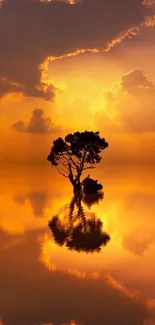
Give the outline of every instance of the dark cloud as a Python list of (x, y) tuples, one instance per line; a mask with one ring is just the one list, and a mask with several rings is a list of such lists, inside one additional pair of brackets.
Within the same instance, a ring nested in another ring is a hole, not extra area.
[(49, 195), (47, 193), (43, 192), (30, 192), (32, 193), (28, 193), (25, 195), (17, 195), (19, 196), (15, 197), (15, 200), (17, 203), (22, 205), (25, 204), (26, 200), (30, 200), (29, 201), (32, 207), (34, 215), (37, 217), (43, 217), (44, 215), (44, 211), (47, 206), (48, 201), (49, 197)]
[(23, 121), (19, 121), (13, 124), (12, 127), (16, 130), (18, 131), (31, 133), (35, 134), (39, 134), (54, 133), (59, 131), (60, 132), (62, 131), (61, 127), (58, 127), (53, 124), (51, 119), (49, 116), (48, 118), (44, 117), (44, 111), (41, 109), (34, 109), (30, 120), (26, 126)]
[(55, 95), (56, 88), (52, 85), (49, 85), (49, 86), (43, 83), (41, 83), (39, 87), (35, 86), (30, 88), (23, 85), (18, 84), (6, 78), (2, 78), (1, 76), (0, 81), (0, 98), (1, 98), (9, 93), (21, 93), (26, 97), (31, 97), (42, 98), (45, 100), (50, 101), (54, 99)]
[[(53, 98), (55, 90), (51, 84), (45, 91), (45, 81), (41, 77), (40, 65), (48, 56), (60, 56), (81, 49), (105, 49), (109, 48), (109, 44), (114, 45), (116, 40), (122, 39), (124, 34), (134, 26), (141, 24), (144, 20), (146, 16), (152, 14), (152, 9), (143, 5), (141, 0), (108, 0), (104, 1), (98, 0), (79, 0), (74, 6), (64, 1), (58, 1), (44, 2), (32, 0), (11, 0), (4, 2), (0, 11), (0, 42), (1, 46), (0, 57), (0, 70), (1, 78), (6, 78), (5, 90), (1, 92), (1, 97), (9, 91), (22, 91), (25, 96), (32, 96), (41, 97), (48, 100)], [(14, 82), (21, 86), (15, 87)]]

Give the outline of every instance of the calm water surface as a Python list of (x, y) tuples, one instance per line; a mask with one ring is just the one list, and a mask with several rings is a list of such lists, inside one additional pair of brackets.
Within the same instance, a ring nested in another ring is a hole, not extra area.
[[(100, 252), (90, 253), (71, 251), (66, 246), (61, 247), (54, 242), (47, 223), (53, 215), (63, 211), (63, 207), (72, 200), (72, 189), (67, 181), (48, 166), (10, 166), (2, 166), (0, 172), (0, 307), (0, 324), (7, 325), (84, 325), (155, 325), (155, 185), (155, 169), (149, 166), (107, 167), (94, 172), (94, 177), (99, 179), (104, 185), (104, 199), (98, 204), (92, 206), (91, 210), (102, 220), (104, 231), (110, 234), (111, 240)], [(89, 208), (85, 206), (88, 214)]]

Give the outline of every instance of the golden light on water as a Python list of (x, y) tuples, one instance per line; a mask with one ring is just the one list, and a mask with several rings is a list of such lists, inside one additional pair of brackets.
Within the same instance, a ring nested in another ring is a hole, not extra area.
[[(58, 247), (54, 242), (49, 236), (50, 235), (46, 234), (40, 239), (41, 248), (40, 257), (40, 262), (44, 264), (50, 272), (51, 271), (60, 271), (69, 274), (73, 275), (79, 278), (85, 278), (96, 279), (100, 276), (100, 272), (90, 272), (76, 269), (75, 266), (74, 262), (68, 263), (69, 259), (67, 257), (67, 261), (64, 265), (64, 258), (62, 262), (61, 261), (63, 255), (64, 257), (68, 250), (66, 247)], [(55, 256), (60, 253), (59, 252), (61, 253), (61, 258), (59, 255), (60, 259)], [(73, 254), (69, 254), (70, 256)], [(54, 255), (52, 254), (53, 251)], [(53, 260), (54, 262), (51, 261)], [(55, 263), (56, 260), (56, 265)], [(53, 259), (52, 256), (53, 255)]]

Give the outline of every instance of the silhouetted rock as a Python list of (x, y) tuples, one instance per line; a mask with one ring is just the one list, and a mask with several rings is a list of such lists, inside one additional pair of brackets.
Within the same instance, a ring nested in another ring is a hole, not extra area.
[(99, 181), (95, 180), (94, 180), (90, 178), (90, 175), (88, 175), (83, 181), (82, 183), (83, 187), (83, 192), (87, 194), (93, 194), (100, 190), (102, 190), (103, 187), (102, 184), (98, 184), (97, 182)]

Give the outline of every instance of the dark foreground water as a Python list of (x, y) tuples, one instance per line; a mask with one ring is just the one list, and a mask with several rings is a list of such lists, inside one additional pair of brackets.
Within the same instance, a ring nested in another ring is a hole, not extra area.
[(48, 166), (15, 166), (7, 167), (2, 166), (0, 173), (0, 324), (7, 325), (94, 325), (155, 325), (155, 185), (155, 172), (153, 167), (148, 166), (104, 168), (99, 170), (95, 175), (104, 185), (104, 199), (89, 209), (87, 205), (83, 205), (87, 215), (93, 212), (103, 223), (103, 230), (110, 235), (110, 240), (99, 252), (89, 253), (70, 250), (64, 245), (60, 246), (55, 243), (48, 227), (48, 222), (52, 217), (60, 212), (60, 220), (63, 220), (64, 206), (70, 203), (72, 196), (72, 190), (69, 183)]

